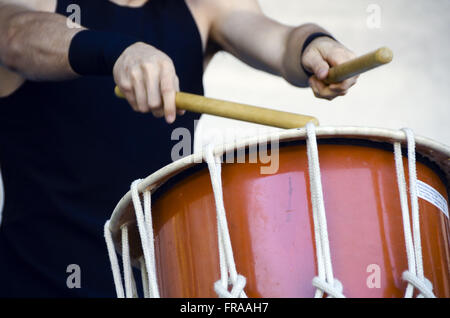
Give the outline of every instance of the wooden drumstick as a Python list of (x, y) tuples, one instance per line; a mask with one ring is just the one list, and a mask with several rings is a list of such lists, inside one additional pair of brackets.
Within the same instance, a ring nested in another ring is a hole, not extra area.
[[(286, 129), (297, 128), (305, 126), (308, 122), (312, 122), (317, 125), (319, 124), (318, 120), (312, 116), (302, 115), (242, 104), (227, 101), (219, 100), (182, 92), (176, 93), (176, 107), (183, 110), (212, 115), (249, 122)], [(336, 83), (388, 63), (392, 60), (393, 55), (390, 49), (384, 47), (375, 51), (359, 57), (334, 67), (330, 68), (328, 76), (325, 81), (328, 83)], [(116, 97), (125, 98), (116, 85), (115, 91)]]
[(393, 57), (393, 53), (390, 49), (386, 47), (382, 47), (374, 51), (333, 67), (329, 69), (328, 76), (325, 81), (328, 84), (337, 83), (354, 76), (370, 70), (377, 67), (388, 63), (392, 61)]
[[(280, 111), (237, 103), (209, 98), (193, 94), (181, 92), (176, 92), (176, 108), (193, 112), (218, 116), (233, 119), (259, 124), (280, 128), (289, 129), (303, 127), (309, 122), (319, 125), (319, 121), (315, 117)], [(115, 91), (116, 97), (125, 98), (116, 85)]]

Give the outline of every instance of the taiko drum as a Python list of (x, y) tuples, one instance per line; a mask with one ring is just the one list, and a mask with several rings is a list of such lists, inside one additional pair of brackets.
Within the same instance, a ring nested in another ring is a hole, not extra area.
[[(387, 147), (375, 142), (331, 141), (319, 143), (320, 166), (334, 275), (342, 282), (346, 297), (403, 297), (406, 285), (400, 276), (408, 269), (401, 209), (392, 145)], [(262, 163), (223, 163), (222, 168), (223, 196), (237, 271), (248, 279), (245, 291), (249, 297), (313, 297), (315, 290), (311, 282), (317, 271), (306, 147), (304, 142), (281, 144), (279, 151), (279, 168), (275, 174), (261, 175)], [(203, 164), (199, 164), (172, 178), (170, 182), (155, 191), (152, 210), (154, 218), (157, 272), (162, 297), (216, 297), (212, 284), (220, 278), (215, 205), (208, 168)], [(450, 272), (449, 219), (441, 210), (429, 202), (419, 198), (420, 219), (425, 276), (432, 282), (434, 294), (438, 297), (450, 297)], [(417, 178), (440, 193), (448, 201), (445, 173), (426, 160), (417, 160)], [(407, 178), (407, 159), (403, 158)]]

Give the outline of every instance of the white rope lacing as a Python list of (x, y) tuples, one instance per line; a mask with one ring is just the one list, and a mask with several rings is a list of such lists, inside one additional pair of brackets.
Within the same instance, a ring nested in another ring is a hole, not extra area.
[(143, 193), (144, 203), (144, 212), (143, 210), (138, 190), (138, 186), (142, 180), (138, 179), (131, 184), (131, 195), (135, 211), (136, 219), (140, 236), (144, 259), (148, 284), (144, 285), (148, 287), (148, 296), (151, 298), (160, 298), (157, 280), (155, 256), (154, 238), (151, 209), (151, 195), (150, 190), (146, 189)]
[(117, 255), (115, 250), (111, 231), (109, 227), (110, 221), (107, 221), (104, 227), (104, 233), (109, 257), (113, 274), (114, 281), (116, 292), (118, 298), (135, 298), (138, 296), (137, 293), (136, 285), (132, 269), (130, 254), (129, 250), (128, 231), (128, 225), (126, 224), (122, 225), (121, 229), (122, 245), (122, 254), (123, 274), (125, 286), (125, 293)]
[(343, 294), (343, 287), (340, 281), (334, 277), (331, 259), (328, 233), (324, 203), (320, 169), (318, 150), (315, 129), (315, 125), (311, 123), (306, 124), (307, 138), (307, 148), (308, 164), (311, 196), (313, 215), (314, 229), (315, 245), (317, 258), (318, 276), (314, 277), (312, 283), (315, 288), (316, 286), (315, 298), (322, 298), (325, 292), (329, 297), (340, 298), (346, 298)]
[(112, 271), (116, 292), (117, 298), (123, 298), (125, 297), (120, 268), (117, 255), (115, 250), (114, 243), (112, 236), (111, 230), (109, 226), (111, 222), (108, 220), (104, 226), (104, 235), (106, 243)]
[[(144, 298), (158, 298), (160, 297), (158, 288), (156, 270), (154, 242), (154, 236), (151, 211), (151, 195), (150, 190), (146, 189), (143, 193), (144, 203), (144, 208), (143, 210), (138, 190), (138, 186), (142, 180), (136, 180), (131, 185), (131, 196), (135, 211), (136, 219), (142, 246), (143, 256), (139, 259), (143, 284)], [(104, 233), (113, 275), (116, 292), (118, 298), (134, 298), (138, 296), (134, 277), (132, 269), (129, 244), (128, 229), (128, 225), (124, 224), (121, 228), (123, 273), (125, 286), (125, 293), (118, 259), (114, 246), (114, 243), (110, 227), (110, 221), (107, 221), (104, 228)]]
[(431, 282), (424, 276), (420, 230), (420, 224), (417, 191), (417, 177), (416, 166), (415, 139), (412, 130), (406, 128), (402, 129), (405, 133), (407, 141), (409, 184), (410, 200), (411, 204), (412, 230), (411, 229), (410, 216), (408, 202), (401, 146), (400, 142), (394, 142), (394, 153), (396, 170), (403, 221), (405, 242), (408, 265), (408, 270), (402, 273), (402, 277), (408, 284), (405, 293), (405, 298), (409, 298), (413, 297), (415, 287), (418, 291), (418, 298), (436, 298), (432, 291), (433, 287)]
[(147, 271), (144, 257), (141, 257), (139, 260), (140, 264), (141, 276), (143, 287), (144, 294), (144, 298), (150, 298), (149, 284), (148, 281), (148, 275)]
[(125, 294), (126, 298), (136, 298), (137, 294), (135, 281), (132, 269), (129, 246), (128, 227), (125, 223), (121, 228), (122, 242), (122, 260), (124, 276), (125, 288)]
[(213, 147), (210, 143), (205, 149), (205, 160), (208, 166), (215, 200), (217, 221), (218, 241), (220, 268), (221, 277), (214, 285), (214, 290), (220, 298), (245, 298), (247, 297), (244, 291), (246, 283), (246, 278), (243, 276), (237, 273), (231, 242), (223, 199), (221, 172), (221, 162), (220, 157), (215, 157), (213, 151)]

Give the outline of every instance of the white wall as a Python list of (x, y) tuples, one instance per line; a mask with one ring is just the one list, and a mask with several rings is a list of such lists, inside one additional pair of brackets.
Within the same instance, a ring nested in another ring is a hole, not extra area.
[[(396, 128), (411, 127), (416, 133), (450, 145), (450, 107), (449, 103), (450, 93), (448, 74), (450, 63), (450, 39), (448, 35), (450, 28), (450, 0), (384, 0), (380, 1), (354, 0), (317, 0), (313, 1), (299, 0), (260, 0), (260, 4), (267, 15), (279, 21), (292, 25), (296, 25), (306, 22), (316, 22), (330, 31), (343, 43), (359, 55), (383, 46), (389, 46), (394, 52), (394, 59), (392, 63), (372, 71), (361, 76), (358, 83), (347, 96), (338, 98), (332, 102), (316, 99), (310, 89), (301, 89), (290, 86), (282, 79), (254, 70), (225, 53), (218, 54), (207, 69), (205, 76), (205, 91), (207, 96), (317, 116), (322, 125), (350, 125), (370, 127)], [(204, 115), (199, 126), (198, 135), (207, 136), (212, 129), (231, 127), (248, 127), (252, 125)], [(369, 28), (367, 22), (369, 16), (373, 11), (367, 12), (370, 4), (376, 4), (381, 10), (381, 28)]]

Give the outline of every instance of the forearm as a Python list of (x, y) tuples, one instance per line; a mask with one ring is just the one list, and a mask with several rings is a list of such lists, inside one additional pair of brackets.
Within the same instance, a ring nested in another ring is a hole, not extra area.
[(71, 41), (75, 34), (84, 29), (80, 28), (68, 28), (66, 24), (66, 17), (54, 13), (33, 11), (10, 5), (3, 5), (0, 11), (0, 63), (10, 69), (20, 74), (28, 79), (37, 80), (60, 80), (73, 78), (78, 75), (72, 70), (69, 62), (68, 54)]

